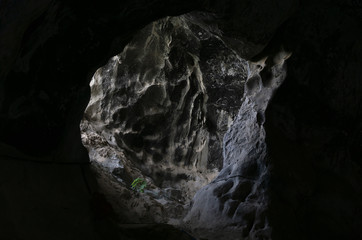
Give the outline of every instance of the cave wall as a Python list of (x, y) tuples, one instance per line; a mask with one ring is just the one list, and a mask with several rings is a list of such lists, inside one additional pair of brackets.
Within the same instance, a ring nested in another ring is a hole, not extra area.
[(220, 239), (224, 238), (231, 239), (270, 239), (273, 227), (269, 222), (270, 195), (269, 191), (270, 171), (270, 161), (266, 144), (264, 127), (265, 117), (265, 111), (274, 92), (283, 82), (287, 73), (286, 61), (292, 54), (281, 49), (273, 55), (268, 55), (269, 58), (279, 58), (279, 63), (271, 62), (267, 64), (263, 61), (256, 63), (248, 62), (249, 71), (241, 106), (238, 114), (224, 137), (223, 146), (223, 167), (218, 176), (209, 184), (197, 192), (191, 204), (191, 208), (184, 220), (185, 226), (198, 236), (208, 239)]
[[(203, 17), (211, 18), (198, 12), (187, 15), (163, 19), (152, 23), (141, 30), (125, 48), (123, 52), (110, 60), (108, 64), (97, 71), (91, 83), (91, 99), (84, 116), (85, 125), (90, 124), (94, 130), (113, 146), (118, 146), (118, 151), (124, 151), (127, 157), (145, 172), (150, 170), (148, 162), (156, 166), (166, 162), (173, 164), (197, 168), (203, 170), (222, 167), (222, 138), (240, 107), (247, 73), (247, 63), (230, 49), (214, 34), (218, 29), (205, 29), (201, 27), (201, 23), (193, 22), (191, 18), (197, 18), (200, 22)], [(149, 171), (147, 175), (154, 175)], [(89, 148), (95, 147), (88, 144)]]
[[(300, 239), (338, 239), (343, 238), (358, 239), (362, 237), (359, 227), (361, 223), (360, 217), (362, 212), (361, 203), (361, 133), (361, 106), (362, 94), (361, 75), (362, 53), (361, 42), (362, 38), (361, 25), (361, 3), (355, 1), (337, 2), (333, 4), (320, 3), (304, 5), (283, 27), (280, 36), (285, 45), (293, 47), (293, 55), (288, 61), (288, 72), (285, 82), (277, 91), (267, 110), (266, 119), (266, 138), (273, 167), (270, 188), (272, 195), (271, 205), (273, 218), (280, 231), (275, 230), (275, 239), (296, 239), (296, 231)], [(303, 17), (310, 21), (302, 21)], [(282, 219), (288, 219), (287, 223)]]
[[(146, 221), (167, 222), (171, 219), (183, 219), (184, 211), (197, 190), (211, 181), (223, 167), (223, 136), (236, 116), (241, 104), (245, 82), (249, 69), (248, 63), (225, 44), (219, 36), (220, 30), (215, 26), (215, 15), (198, 12), (193, 12), (179, 16), (163, 18), (148, 25), (137, 33), (120, 54), (114, 57), (102, 68), (98, 69), (91, 82), (91, 98), (81, 123), (82, 140), (88, 151), (93, 165), (99, 165), (116, 177), (119, 182), (114, 191), (119, 191), (123, 195), (131, 195), (128, 199), (114, 199), (121, 215), (127, 215), (128, 221)], [(131, 191), (129, 186), (136, 177), (146, 179), (147, 183), (146, 193), (150, 198), (145, 199)], [(162, 210), (152, 211), (158, 204)], [(128, 215), (124, 209), (132, 209)], [(100, 171), (100, 175), (106, 175), (104, 171)], [(105, 176), (98, 181), (104, 182)], [(143, 217), (137, 216), (139, 211)]]
[(81, 143), (79, 125), (90, 96), (89, 82), (96, 69), (106, 63), (110, 57), (120, 52), (136, 30), (153, 20), (165, 14), (166, 9), (170, 10), (169, 14), (183, 13), (194, 3), (169, 2), (163, 6), (155, 3), (148, 5), (134, 1), (110, 1), (106, 2), (86, 1), (19, 1), (0, 1), (0, 92), (0, 104), (1, 172), (0, 177), (1, 213), (0, 239), (136, 239), (140, 237), (128, 237), (117, 229), (110, 219), (114, 214), (112, 208), (99, 191), (94, 179), (94, 174), (89, 171), (88, 154)]
[[(109, 58), (121, 52), (124, 46), (131, 38), (134, 32), (153, 20), (164, 15), (167, 8), (170, 15), (181, 13), (195, 6), (191, 2), (159, 4), (155, 2), (149, 6), (143, 4), (139, 2), (111, 1), (102, 3), (95, 1), (74, 3), (70, 1), (16, 1), (11, 4), (3, 0), (3, 5), (1, 18), (2, 26), (1, 32), (2, 36), (1, 43), (1, 74), (2, 78), (1, 111), (1, 141), (14, 146), (30, 154), (44, 155), (56, 152), (55, 156), (61, 158), (62, 152), (69, 158), (68, 152), (74, 148), (73, 155), (74, 160), (88, 154), (79, 152), (82, 147), (80, 142), (78, 126), (89, 98), (89, 89), (88, 84), (96, 69), (106, 63)], [(36, 134), (36, 141), (32, 140)], [(149, 11), (149, 7), (154, 10)]]
[[(1, 191), (4, 200), (1, 207), (8, 217), (2, 219), (1, 236), (25, 236), (30, 232), (37, 237), (41, 231), (48, 240), (53, 232), (66, 228), (71, 229), (77, 218), (61, 214), (67, 207), (74, 210), (72, 214), (79, 216), (92, 216), (94, 208), (77, 209), (82, 203), (89, 204), (92, 194), (84, 190), (84, 181), (78, 186), (80, 171), (57, 167), (46, 166), (41, 171), (35, 170), (30, 157), (19, 154), (19, 150), (34, 156), (36, 161), (88, 161), (87, 154), (80, 141), (79, 123), (89, 98), (88, 84), (94, 72), (110, 58), (120, 52), (136, 30), (155, 19), (163, 16), (179, 14), (192, 10), (211, 11), (220, 15), (219, 26), (224, 33), (225, 41), (242, 56), (250, 59), (264, 49), (254, 60), (258, 61), (278, 50), (281, 44), (294, 53), (288, 61), (287, 78), (268, 108), (265, 123), (266, 139), (271, 165), (269, 187), (271, 194), (269, 217), (275, 239), (310, 238), (361, 238), (360, 226), (361, 206), (360, 178), (361, 124), (361, 86), (360, 82), (361, 60), (361, 2), (352, 0), (348, 1), (328, 0), (316, 3), (312, 1), (228, 1), (224, 3), (212, 1), (154, 1), (146, 3), (142, 1), (61, 1), (0, 1), (0, 78), (0, 141), (17, 149), (2, 146)], [(53, 197), (39, 205), (44, 215), (32, 210), (33, 203), (39, 203), (39, 196), (45, 197), (51, 193)], [(53, 230), (45, 231), (47, 219), (59, 220), (63, 225), (55, 224)], [(80, 223), (77, 229), (93, 229), (93, 218), (90, 224)], [(24, 187), (27, 179), (31, 179), (34, 174), (41, 180), (34, 180), (29, 187)], [(11, 178), (21, 168), (31, 175), (27, 178), (23, 172), (16, 178)], [(72, 179), (72, 184), (62, 183), (62, 177)], [(3, 155), (19, 155), (18, 161)], [(31, 222), (35, 224), (33, 228), (21, 228)], [(58, 188), (54, 188), (52, 177), (57, 180)], [(54, 156), (46, 159), (39, 158), (38, 155)], [(53, 199), (57, 199), (67, 204), (54, 203)], [(237, 49), (241, 41), (246, 48)], [(61, 194), (59, 187), (70, 194)], [(78, 238), (73, 234), (69, 233), (68, 238)], [(26, 195), (16, 195), (17, 189)], [(70, 201), (74, 197), (78, 203)]]
[[(264, 47), (280, 24), (289, 16), (296, 6), (295, 1), (284, 1), (280, 6), (274, 1), (245, 1), (241, 4), (237, 1), (229, 1), (225, 5), (211, 1), (154, 1), (148, 4), (143, 1), (110, 1), (105, 2), (91, 1), (57, 1), (53, 0), (33, 1), (18, 0), (10, 4), (8, 1), (2, 1), (1, 20), (1, 44), (1, 86), (2, 91), (0, 100), (1, 108), (1, 141), (31, 154), (44, 155), (56, 151), (55, 157), (61, 158), (62, 154), (68, 155), (71, 148), (75, 159), (86, 156), (85, 152), (79, 153), (81, 148), (78, 129), (79, 121), (89, 98), (88, 83), (97, 69), (105, 64), (112, 57), (120, 53), (135, 32), (153, 20), (169, 15), (175, 15), (194, 10), (202, 10), (218, 14), (223, 37), (230, 37), (230, 46), (245, 42), (244, 53), (240, 52), (242, 57), (250, 57)], [(242, 29), (243, 38), (236, 34)], [(259, 21), (247, 20), (255, 18)], [(34, 134), (38, 138), (34, 142)], [(62, 86), (57, 85), (60, 81)]]

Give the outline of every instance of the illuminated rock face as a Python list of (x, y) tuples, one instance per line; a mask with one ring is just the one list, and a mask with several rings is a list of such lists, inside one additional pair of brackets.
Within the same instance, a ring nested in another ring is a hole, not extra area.
[[(265, 111), (274, 92), (284, 80), (286, 75), (286, 67), (284, 61), (290, 54), (281, 51), (276, 55), (270, 57), (282, 56), (280, 62), (268, 65), (264, 69), (264, 62), (250, 65), (250, 71), (246, 84), (244, 98), (237, 117), (224, 137), (224, 154), (223, 167), (218, 176), (209, 184), (196, 193), (191, 208), (184, 220), (186, 226), (197, 235), (209, 239), (238, 239), (243, 236), (252, 239), (266, 239), (271, 238), (271, 229), (267, 213), (270, 204), (268, 191), (270, 176), (267, 158), (267, 147), (265, 141), (266, 134), (264, 129)], [(270, 73), (268, 79), (259, 76), (262, 70)]]
[[(228, 232), (231, 239), (240, 235), (254, 237), (270, 237), (271, 231), (266, 214), (269, 207), (268, 195), (269, 169), (267, 165), (267, 153), (264, 128), (265, 110), (273, 93), (280, 85), (285, 78), (286, 68), (284, 61), (291, 55), (281, 50), (270, 54), (270, 58), (278, 61), (263, 60), (253, 63), (244, 61), (218, 37), (218, 29), (203, 24), (203, 20), (213, 18), (205, 14), (195, 13), (177, 17), (169, 17), (150, 24), (136, 35), (133, 41), (127, 45), (122, 53), (112, 58), (107, 65), (97, 71), (91, 83), (92, 95), (81, 126), (84, 145), (88, 148), (91, 158), (100, 172), (111, 172), (120, 181), (112, 186), (121, 193), (119, 198), (110, 190), (107, 194), (120, 209), (119, 213), (125, 220), (167, 222), (172, 224), (181, 225), (198, 236), (209, 239), (219, 239)], [(136, 194), (128, 189), (131, 181), (138, 177), (146, 178), (149, 187), (144, 194)], [(99, 182), (107, 182), (103, 175)], [(129, 214), (123, 209), (132, 209)], [(103, 189), (111, 189), (108, 185)]]
[[(127, 45), (122, 53), (112, 58), (107, 64), (96, 72), (91, 83), (91, 98), (81, 125), (84, 145), (88, 148), (91, 160), (101, 164), (110, 170), (118, 178), (125, 191), (133, 179), (141, 176), (146, 179), (153, 192), (148, 192), (152, 199), (165, 198), (168, 209), (185, 208), (198, 189), (210, 182), (222, 167), (223, 161), (222, 148), (223, 136), (231, 124), (240, 107), (248, 71), (248, 63), (242, 59), (218, 37), (219, 29), (204, 25), (202, 20), (213, 18), (200, 12), (177, 17), (169, 17), (150, 24), (137, 34), (134, 39)], [(156, 221), (166, 221), (171, 211), (161, 213), (162, 220), (156, 218)], [(183, 211), (179, 211), (171, 217), (182, 217)]]
[[(95, 192), (103, 191), (123, 221), (131, 222), (168, 222), (183, 215), (184, 205), (197, 189), (211, 180), (215, 174), (198, 173), (194, 169), (205, 169), (205, 162), (198, 161), (195, 167), (182, 168), (169, 159), (175, 166), (164, 168), (159, 177), (148, 176), (149, 186), (143, 195), (128, 190), (129, 182), (153, 169), (139, 166), (161, 166), (161, 162), (149, 164), (150, 150), (165, 149), (161, 156), (172, 156), (173, 149), (159, 145), (152, 139), (140, 139), (155, 143), (158, 149), (142, 148), (114, 140), (113, 127), (94, 119), (87, 123), (85, 119), (82, 125), (85, 144), (96, 146), (89, 149), (90, 156), (106, 164), (106, 168), (99, 168), (100, 188), (92, 185), (93, 174), (86, 174), (87, 167), (77, 165), (88, 162), (88, 153), (81, 147), (79, 124), (89, 100), (89, 77), (111, 57), (121, 52), (135, 32), (155, 19), (182, 14), (196, 9), (217, 14), (217, 23), (223, 34), (220, 38), (248, 61), (261, 51), (282, 45), (294, 53), (288, 61), (288, 73), (286, 79), (269, 104), (265, 118), (253, 93), (259, 93), (260, 81), (253, 69), (248, 75), (247, 90), (239, 115), (225, 137), (225, 168), (217, 179), (198, 192), (185, 222), (196, 234), (222, 239), (342, 239), (362, 239), (362, 188), (362, 157), (362, 89), (361, 85), (362, 63), (361, 1), (329, 0), (324, 1), (268, 0), (230, 0), (226, 1), (192, 0), (122, 1), (116, 0), (98, 1), (22, 0), (16, 1), (0, 1), (0, 141), (2, 157), (0, 201), (2, 215), (0, 233), (0, 239), (22, 238), (31, 239), (53, 239), (55, 235), (60, 239), (126, 239), (115, 226), (97, 217), (98, 213), (113, 216), (102, 198), (97, 200)], [(221, 133), (229, 126), (230, 104), (241, 105), (236, 101), (214, 101), (213, 92), (220, 93), (224, 96), (240, 98), (221, 90), (228, 78), (214, 78), (212, 68), (219, 77), (225, 68), (218, 64), (225, 56), (220, 49), (230, 49), (216, 38), (201, 39), (210, 34), (198, 34), (197, 24), (206, 32), (218, 33), (211, 20), (202, 25), (198, 16), (188, 15), (188, 29), (179, 28), (178, 38), (173, 34), (158, 30), (161, 49), (166, 49), (164, 38), (173, 35), (171, 44), (184, 46), (176, 56), (182, 56), (182, 49), (195, 54), (200, 61), (180, 59), (191, 66), (185, 67), (194, 74), (195, 91), (192, 96), (199, 96), (205, 92), (198, 84), (201, 79), (194, 69), (200, 69), (206, 92), (197, 108), (206, 102), (206, 111), (202, 109), (200, 124), (207, 128), (197, 127), (200, 120), (194, 120), (196, 128), (184, 144), (190, 148), (194, 140), (208, 135), (208, 144), (200, 145), (199, 153), (191, 152), (193, 159), (181, 154), (180, 164), (190, 158), (190, 166), (208, 151), (207, 168), (221, 168), (221, 138), (215, 132)], [(260, 92), (266, 92), (269, 85), (270, 68), (260, 72), (263, 86)], [(36, 158), (8, 158), (9, 152), (19, 154), (12, 146)], [(214, 92), (206, 79), (223, 79)], [(150, 35), (150, 31), (132, 43), (143, 45)], [(223, 234), (234, 229), (237, 237), (218, 237), (216, 233)], [(167, 109), (170, 116), (176, 113), (165, 101), (162, 110)], [(166, 118), (164, 126), (171, 133), (177, 130), (166, 125), (173, 121)], [(139, 239), (152, 239), (146, 230)], [(128, 152), (120, 152), (120, 145), (129, 147)], [(265, 158), (264, 130), (267, 147), (267, 162)], [(180, 138), (174, 135), (174, 143), (180, 143)], [(181, 180), (176, 184), (173, 179), (174, 174)], [(137, 161), (137, 155), (142, 155), (146, 158)], [(158, 72), (167, 71), (166, 64)], [(105, 175), (110, 168), (114, 175)], [(187, 79), (191, 79), (192, 73), (186, 73)], [(280, 58), (268, 57), (269, 62)], [(136, 124), (129, 122), (131, 130)], [(164, 56), (171, 58), (171, 51)], [(178, 83), (170, 81), (174, 88)], [(158, 99), (166, 99), (162, 93)], [(256, 146), (248, 145), (246, 139)], [(223, 88), (229, 91), (234, 87)]]

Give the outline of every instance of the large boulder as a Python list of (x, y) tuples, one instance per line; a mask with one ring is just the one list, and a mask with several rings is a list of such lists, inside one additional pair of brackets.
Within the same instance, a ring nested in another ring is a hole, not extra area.
[[(198, 189), (207, 184), (223, 166), (222, 146), (223, 137), (240, 108), (245, 82), (248, 72), (248, 64), (223, 42), (219, 37), (220, 31), (217, 27), (205, 23), (205, 21), (214, 21), (215, 16), (208, 14), (195, 12), (187, 15), (165, 18), (150, 24), (140, 31), (121, 53), (110, 60), (107, 65), (99, 69), (94, 76), (91, 83), (91, 98), (81, 123), (83, 142), (88, 149), (91, 161), (104, 167), (119, 179), (123, 191), (127, 191), (134, 178), (141, 177), (146, 179), (153, 193), (148, 192), (152, 199), (159, 199), (154, 204), (159, 206), (160, 198), (166, 199), (167, 211), (162, 212), (162, 221), (168, 221), (164, 216), (182, 218), (182, 211), (175, 215), (174, 209), (183, 209), (194, 195)], [(125, 205), (132, 205), (132, 201), (128, 199), (120, 199)], [(178, 191), (180, 196), (175, 198), (168, 195)], [(157, 216), (150, 211), (148, 217)], [(142, 209), (145, 204), (138, 204)]]

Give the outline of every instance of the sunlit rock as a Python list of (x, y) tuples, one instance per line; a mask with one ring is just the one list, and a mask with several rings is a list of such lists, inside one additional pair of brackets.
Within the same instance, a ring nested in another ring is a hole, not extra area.
[[(194, 13), (178, 17), (169, 17), (155, 22), (147, 26), (134, 37), (121, 54), (114, 57), (103, 67), (96, 72), (91, 83), (91, 98), (81, 125), (83, 143), (88, 149), (91, 160), (106, 172), (110, 172), (117, 179), (120, 191), (133, 195), (128, 199), (119, 198), (115, 201), (122, 205), (122, 215), (126, 215), (124, 209), (136, 208), (135, 213), (127, 217), (139, 221), (146, 219), (159, 222), (169, 222), (170, 218), (181, 219), (196, 191), (211, 181), (222, 167), (223, 162), (222, 147), (223, 137), (239, 110), (244, 90), (244, 84), (249, 70), (247, 62), (241, 58), (218, 37), (220, 31), (215, 27), (205, 27), (201, 20), (213, 18), (206, 14)], [(129, 188), (131, 181), (138, 177), (142, 177), (149, 183), (144, 195), (135, 195)]]
[[(264, 117), (266, 108), (274, 92), (283, 81), (286, 75), (286, 67), (282, 61), (278, 64), (270, 64), (263, 68), (256, 64), (250, 64), (248, 77), (242, 104), (237, 117), (224, 137), (224, 156), (223, 167), (218, 176), (209, 184), (197, 192), (193, 200), (191, 209), (184, 220), (187, 227), (197, 235), (207, 239), (238, 239), (243, 236), (252, 239), (270, 239), (272, 230), (267, 215), (269, 204), (269, 196), (268, 189), (270, 170), (268, 166), (267, 146), (265, 142)], [(262, 79), (260, 71), (270, 71), (270, 79)], [(264, 80), (268, 80), (268, 85), (264, 84)]]

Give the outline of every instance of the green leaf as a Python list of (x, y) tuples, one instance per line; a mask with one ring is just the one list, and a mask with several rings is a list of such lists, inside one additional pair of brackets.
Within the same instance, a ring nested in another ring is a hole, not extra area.
[(148, 183), (144, 180), (140, 178), (136, 178), (132, 183), (131, 185), (133, 190), (135, 190), (139, 192), (143, 192), (142, 193), (144, 192), (144, 188), (146, 188), (147, 184)]

